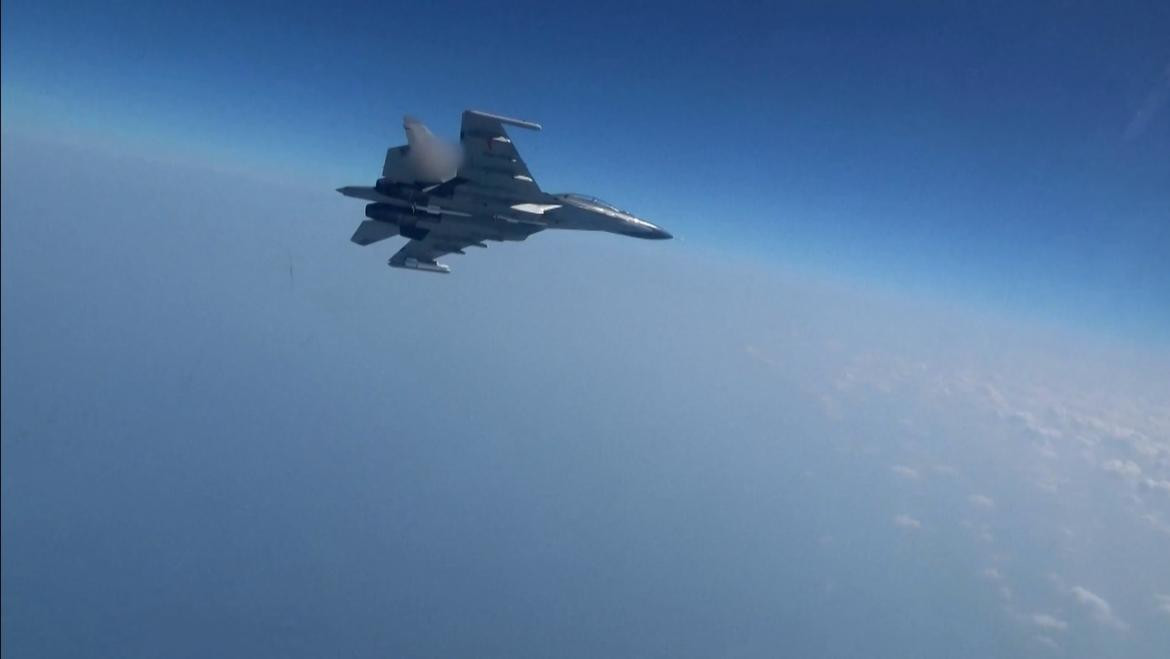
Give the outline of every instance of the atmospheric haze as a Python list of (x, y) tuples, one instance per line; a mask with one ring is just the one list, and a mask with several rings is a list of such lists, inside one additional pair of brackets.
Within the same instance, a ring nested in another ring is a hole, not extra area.
[(745, 258), (734, 263), (696, 242), (649, 243), (593, 234), (539, 235), (522, 245), (495, 245), (448, 279), (387, 270), (383, 255), (348, 243), (355, 209), (328, 186), (277, 184), (176, 163), (53, 144), (5, 132), (3, 144), (3, 650), (6, 657), (484, 656), (1165, 657), (1170, 640), (1170, 360), (1164, 349), (981, 314), (938, 300)]

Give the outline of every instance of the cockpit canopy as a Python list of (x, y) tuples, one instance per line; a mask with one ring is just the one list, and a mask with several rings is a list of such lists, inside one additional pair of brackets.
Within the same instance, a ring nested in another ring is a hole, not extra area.
[(564, 193), (557, 196), (571, 202), (575, 202), (581, 205), (585, 205), (598, 207), (615, 212), (626, 214), (627, 212), (610, 203), (593, 196), (586, 195), (575, 193)]

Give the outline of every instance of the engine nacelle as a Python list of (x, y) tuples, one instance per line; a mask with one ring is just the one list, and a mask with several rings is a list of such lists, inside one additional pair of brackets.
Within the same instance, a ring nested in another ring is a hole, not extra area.
[(390, 197), (407, 199), (412, 196), (416, 189), (410, 186), (396, 182), (390, 179), (384, 178), (379, 178), (375, 184), (375, 190), (381, 194)]
[(405, 237), (417, 240), (424, 240), (432, 227), (439, 221), (438, 217), (419, 213), (383, 203), (373, 203), (366, 206), (366, 217), (372, 220), (396, 225), (400, 234)]
[(429, 233), (430, 229), (421, 227), (416, 224), (410, 223), (404, 223), (399, 226), (400, 234), (405, 237), (414, 240), (424, 240)]
[(382, 203), (371, 203), (366, 206), (365, 211), (366, 217), (373, 220), (397, 224), (406, 219), (407, 213), (404, 213), (402, 208)]

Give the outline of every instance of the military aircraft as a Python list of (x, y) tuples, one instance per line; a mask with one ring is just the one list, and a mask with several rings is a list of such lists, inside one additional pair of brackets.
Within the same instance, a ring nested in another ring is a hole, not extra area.
[(507, 133), (504, 125), (540, 131), (540, 124), (471, 110), (463, 112), (459, 146), (449, 145), (437, 138), (419, 121), (407, 115), (403, 122), (408, 144), (388, 149), (381, 177), (374, 186), (348, 186), (337, 189), (341, 194), (370, 202), (365, 209), (366, 218), (352, 235), (351, 242), (365, 246), (400, 234), (409, 240), (387, 263), (393, 267), (440, 273), (449, 273), (451, 268), (435, 260), (448, 253), (463, 254), (466, 247), (486, 247), (487, 241), (521, 241), (545, 229), (565, 229), (603, 231), (647, 239), (670, 239), (672, 234), (628, 212), (594, 197), (571, 193), (549, 194), (539, 188)]

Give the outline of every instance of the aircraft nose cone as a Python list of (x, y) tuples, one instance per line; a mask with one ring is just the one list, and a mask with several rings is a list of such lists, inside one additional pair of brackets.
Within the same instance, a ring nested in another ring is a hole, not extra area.
[(672, 239), (673, 238), (672, 234), (661, 228), (656, 227), (649, 232), (648, 238), (658, 240)]

